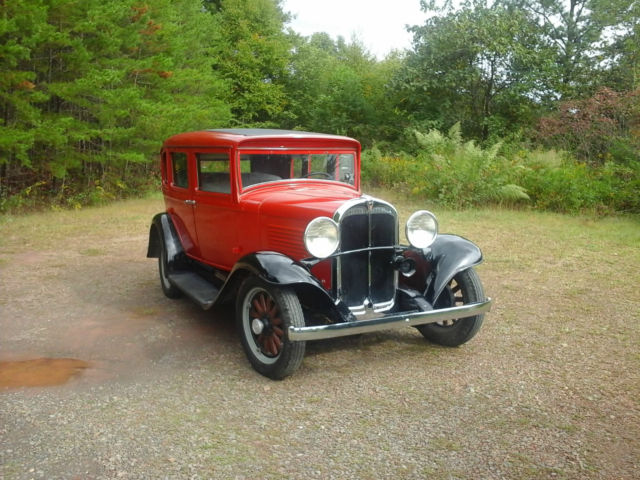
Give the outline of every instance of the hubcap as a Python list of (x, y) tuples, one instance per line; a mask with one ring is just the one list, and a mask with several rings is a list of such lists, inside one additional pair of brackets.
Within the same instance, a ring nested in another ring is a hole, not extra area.
[(252, 332), (256, 335), (260, 335), (263, 331), (265, 327), (263, 321), (255, 317), (252, 321), (251, 326)]

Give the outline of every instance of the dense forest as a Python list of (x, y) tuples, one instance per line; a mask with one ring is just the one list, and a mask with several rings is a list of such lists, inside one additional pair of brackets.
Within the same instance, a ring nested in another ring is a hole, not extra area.
[(370, 183), (397, 188), (452, 207), (488, 204), (516, 204), (555, 211), (640, 212), (640, 0), (468, 0), (460, 2), (416, 0), (429, 15), (425, 23), (409, 27), (414, 39), (412, 48), (377, 59), (357, 40), (334, 39), (322, 32), (305, 38), (289, 29), (289, 15), (278, 0), (0, 0), (0, 211), (15, 211), (45, 204), (76, 208), (146, 192), (157, 184), (157, 151), (163, 138), (185, 130), (228, 127), (272, 127), (342, 134), (358, 138), (364, 146), (363, 176)]

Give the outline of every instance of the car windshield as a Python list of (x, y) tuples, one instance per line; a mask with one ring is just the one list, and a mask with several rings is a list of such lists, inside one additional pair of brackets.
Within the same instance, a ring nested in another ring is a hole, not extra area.
[(249, 153), (240, 155), (241, 176), (243, 188), (256, 184), (287, 179), (318, 179), (339, 182), (351, 185), (355, 184), (355, 153), (324, 152), (326, 153)]

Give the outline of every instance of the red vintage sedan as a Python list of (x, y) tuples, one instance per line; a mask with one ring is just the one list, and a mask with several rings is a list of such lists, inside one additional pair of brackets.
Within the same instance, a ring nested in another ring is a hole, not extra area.
[(235, 300), (238, 329), (248, 360), (259, 373), (278, 380), (292, 374), (302, 362), (307, 341), (414, 325), (429, 341), (455, 347), (473, 338), (491, 304), (473, 267), (483, 260), (478, 246), (458, 236), (439, 234), (435, 215), (423, 209), (412, 214), (405, 225), (409, 245), (399, 245), (398, 213), (390, 203), (360, 193), (360, 143), (347, 137), (305, 132), (261, 129), (219, 129), (177, 134), (164, 142), (161, 154), (162, 189), (167, 211), (154, 216), (149, 235), (148, 257), (158, 258), (161, 288), (170, 299), (185, 295), (207, 310), (218, 302)]

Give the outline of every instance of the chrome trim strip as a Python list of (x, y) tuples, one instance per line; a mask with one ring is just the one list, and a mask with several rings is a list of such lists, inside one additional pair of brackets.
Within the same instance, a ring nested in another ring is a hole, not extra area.
[(363, 305), (350, 306), (348, 307), (352, 314), (359, 316), (363, 315), (367, 312), (366, 307), (367, 304), (361, 304)]
[[(396, 216), (396, 226), (398, 221), (398, 216), (397, 211), (394, 206), (390, 203), (385, 201), (378, 198), (364, 194), (360, 197), (345, 201), (336, 211), (333, 216), (334, 221), (339, 223), (343, 215), (351, 208), (361, 204), (366, 204), (370, 201), (377, 203), (383, 204), (391, 209), (395, 212)], [(397, 237), (398, 233), (396, 231), (396, 244), (397, 242)]]
[(373, 310), (375, 313), (379, 313), (387, 311), (391, 309), (395, 304), (395, 299), (392, 299), (389, 301), (373, 304)]
[(492, 299), (488, 297), (485, 301), (461, 306), (421, 312), (396, 313), (373, 319), (324, 325), (299, 327), (289, 326), (288, 331), (288, 337), (290, 341), (306, 341), (333, 338), (344, 336), (373, 332), (381, 330), (420, 325), (469, 317), (485, 313), (491, 309)]
[(395, 298), (388, 301), (374, 304), (369, 298), (366, 298), (364, 303), (361, 305), (356, 305), (348, 307), (352, 314), (356, 316), (361, 316), (371, 312), (376, 313), (382, 313), (391, 309), (395, 304)]

